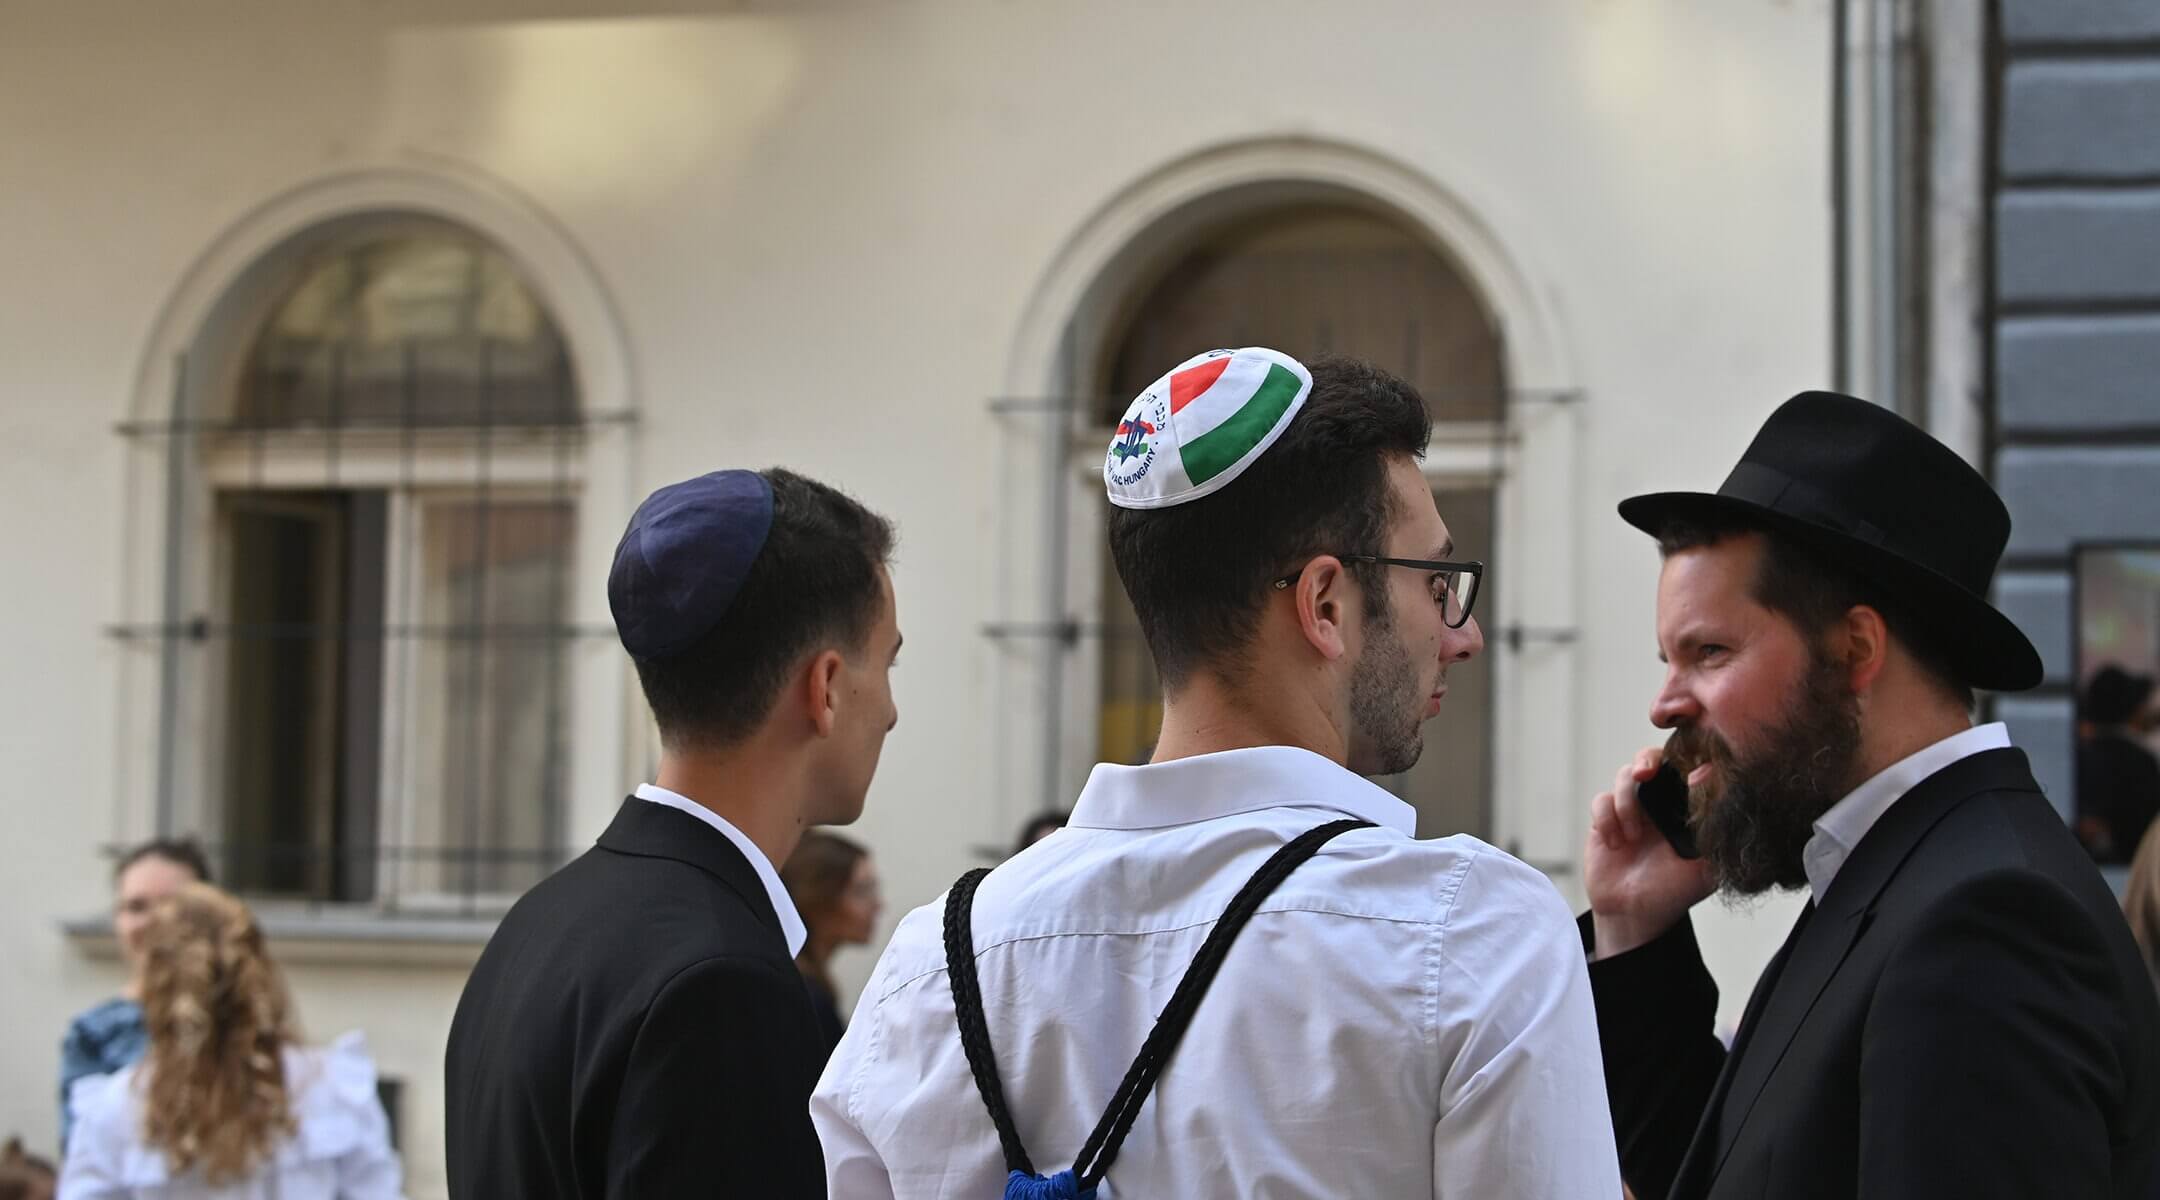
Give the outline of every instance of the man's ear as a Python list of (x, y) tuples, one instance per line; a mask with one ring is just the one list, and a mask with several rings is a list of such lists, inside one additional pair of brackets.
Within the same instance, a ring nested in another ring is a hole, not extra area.
[(1349, 601), (1350, 579), (1342, 561), (1330, 555), (1323, 555), (1308, 562), (1291, 586), (1300, 630), (1307, 643), (1324, 658), (1331, 661), (1344, 657), (1349, 652), (1345, 624)]
[(1839, 631), (1845, 642), (1844, 657), (1848, 673), (1848, 684), (1856, 695), (1865, 695), (1879, 678), (1887, 662), (1890, 645), (1889, 633), (1886, 623), (1878, 610), (1869, 605), (1857, 605), (1848, 610)]
[(813, 656), (805, 670), (805, 713), (818, 737), (830, 736), (836, 725), (841, 691), (839, 677), (843, 664), (842, 655), (836, 650), (828, 649)]

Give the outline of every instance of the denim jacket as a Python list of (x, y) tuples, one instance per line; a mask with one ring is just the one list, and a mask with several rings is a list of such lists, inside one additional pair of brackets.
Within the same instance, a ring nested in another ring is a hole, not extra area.
[(148, 1037), (140, 1004), (117, 996), (82, 1012), (71, 1023), (61, 1045), (60, 1097), (61, 1135), (63, 1148), (73, 1121), (67, 1098), (74, 1083), (82, 1077), (114, 1073), (139, 1060), (147, 1050)]

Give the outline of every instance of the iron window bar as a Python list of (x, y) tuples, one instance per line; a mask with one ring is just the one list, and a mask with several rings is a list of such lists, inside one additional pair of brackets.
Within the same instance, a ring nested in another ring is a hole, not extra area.
[[(1113, 403), (1122, 408), (1132, 397), (1069, 395), (1003, 395), (989, 397), (985, 407), (993, 414), (1015, 414), (1106, 411)], [(1502, 411), (1515, 404), (1570, 405), (1585, 401), (1588, 392), (1578, 387), (1552, 388), (1503, 388), (1496, 394), (1486, 389), (1420, 391), (1429, 406), (1464, 399), (1482, 400), (1496, 397)]]
[[(479, 774), (485, 740), (466, 743), (463, 821), (446, 820), (438, 845), (398, 844), (382, 840), (375, 826), (353, 834), (338, 815), (306, 840), (228, 841), (209, 845), (225, 872), (249, 894), (325, 912), (373, 911), (429, 918), (491, 913), (575, 853), (563, 841), (565, 815), (558, 792), (566, 732), (565, 655), (573, 643), (614, 636), (611, 626), (560, 621), (490, 620), (489, 594), (493, 589), (486, 573), (470, 585), (465, 611), (429, 622), (378, 620), (220, 621), (178, 610), (182, 566), (191, 549), (182, 511), (200, 502), (189, 491), (200, 470), (190, 453), (248, 446), (259, 487), (263, 454), (322, 454), (320, 487), (343, 488), (341, 465), (346, 454), (394, 452), (399, 459), (393, 490), (411, 493), (418, 484), (416, 454), (448, 444), (466, 447), (470, 455), (465, 504), (475, 510), (475, 560), (485, 560), (493, 511), (520, 502), (528, 488), (492, 478), (494, 458), (544, 455), (557, 502), (576, 493), (569, 481), (570, 455), (592, 433), (635, 426), (634, 410), (588, 410), (579, 405), (568, 354), (556, 353), (536, 375), (501, 378), (493, 339), (477, 339), (477, 376), (438, 385), (421, 367), (419, 345), (402, 346), (402, 372), (355, 381), (342, 344), (332, 346), (321, 387), (268, 397), (235, 396), (235, 410), (217, 415), (198, 414), (187, 396), (189, 378), (184, 356), (176, 362), (170, 415), (114, 423), (114, 434), (135, 442), (158, 442), (166, 476), (164, 605), (160, 619), (107, 625), (106, 636), (130, 644), (151, 644), (163, 650), (158, 672), (155, 833), (183, 832), (176, 823), (177, 712), (192, 668), (177, 657), (179, 646), (216, 642), (330, 643), (341, 647), (396, 642), (531, 645), (557, 651), (548, 655), (545, 688), (544, 795), (498, 796), (502, 781), (484, 782)], [(542, 807), (538, 830), (510, 835), (500, 811), (506, 803), (536, 803)], [(489, 662), (476, 660), (451, 703), (481, 703)], [(391, 799), (395, 784), (383, 777), (379, 793), (342, 795), (331, 800), (333, 815), (351, 802), (372, 805)], [(397, 863), (424, 870), (440, 867), (440, 879), (414, 882), (408, 870), (394, 886), (384, 874)], [(568, 595), (562, 554), (549, 567), (556, 595)], [(224, 813), (217, 802), (200, 817), (214, 832)], [(497, 500), (499, 486), (520, 487), (521, 499)], [(408, 753), (402, 744), (383, 753), (393, 759)], [(349, 875), (336, 864), (366, 864)]]

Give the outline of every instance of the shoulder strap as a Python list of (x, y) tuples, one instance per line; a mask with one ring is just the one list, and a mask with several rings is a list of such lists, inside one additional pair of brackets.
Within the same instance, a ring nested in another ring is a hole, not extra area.
[[(1372, 826), (1367, 820), (1344, 819), (1318, 826), (1279, 848), (1241, 888), (1216, 923), (1161, 1014), (1072, 1168), (1083, 1190), (1097, 1185), (1114, 1161), (1140, 1109), (1185, 1032), (1232, 944), (1261, 903), (1293, 872), (1333, 838), (1352, 829)], [(975, 962), (971, 921), (973, 896), (989, 869), (981, 867), (964, 875), (949, 892), (943, 918), (947, 965), (963, 1047), (981, 1097), (997, 1129), (1008, 1170), (1034, 1176), (1034, 1168), (1011, 1120), (987, 1030)]]
[(965, 873), (949, 890), (944, 915), (944, 936), (949, 978), (963, 1048), (978, 1090), (998, 1133), (1008, 1170), (1037, 1174), (1010, 1118), (989, 1039), (982, 1004), (972, 936), (972, 906), (975, 893), (991, 868), (978, 868)]

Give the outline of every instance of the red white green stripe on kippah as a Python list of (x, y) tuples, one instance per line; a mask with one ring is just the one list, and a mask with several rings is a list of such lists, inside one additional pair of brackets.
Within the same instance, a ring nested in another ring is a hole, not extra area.
[(1229, 484), (1273, 444), (1301, 408), (1312, 387), (1311, 375), (1297, 360), (1264, 347), (1212, 351), (1184, 362), (1153, 384), (1131, 403), (1115, 431), (1103, 468), (1109, 501), (1126, 509), (1166, 507), (1205, 496)]

